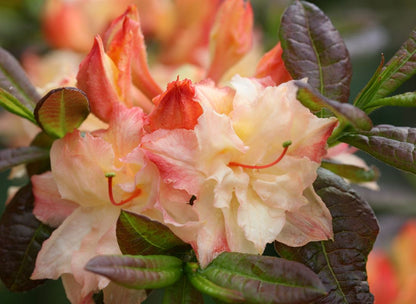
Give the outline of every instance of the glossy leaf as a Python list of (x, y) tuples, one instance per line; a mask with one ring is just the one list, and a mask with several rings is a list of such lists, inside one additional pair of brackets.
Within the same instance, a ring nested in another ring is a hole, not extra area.
[(194, 287), (186, 276), (182, 276), (177, 282), (170, 286), (165, 289), (163, 300), (162, 304), (202, 304), (204, 303), (202, 294), (196, 289)]
[(376, 181), (380, 175), (379, 170), (375, 167), (369, 168), (369, 169), (356, 166), (347, 164), (336, 163), (328, 161), (322, 161), (321, 166), (322, 167), (329, 170), (334, 173), (340, 176), (345, 178), (354, 183), (359, 183)]
[[(244, 301), (251, 303), (309, 303), (326, 294), (326, 291), (320, 280), (316, 274), (308, 268), (299, 263), (275, 257), (254, 255), (231, 252), (224, 252), (211, 262), (205, 269), (197, 271), (203, 278), (216, 285), (226, 289), (238, 292)], [(216, 297), (215, 292), (211, 295)]]
[[(392, 58), (382, 69), (378, 69), (363, 91), (358, 95), (354, 104), (362, 109), (365, 109), (367, 113), (375, 108), (373, 107), (378, 104), (380, 99), (386, 97), (398, 89), (402, 84), (416, 73), (416, 28), (411, 33), (408, 40), (405, 42)], [(389, 101), (393, 102), (394, 100), (390, 99)]]
[(388, 164), (400, 169), (411, 172), (416, 173), (416, 128), (402, 127), (397, 127), (389, 125), (379, 125), (367, 132), (363, 131), (347, 134), (339, 139), (366, 152), (380, 160)]
[(10, 112), (17, 115), (29, 120), (30, 121), (36, 124), (37, 124), (32, 111), (31, 111), (26, 107), (15, 97), (2, 88), (0, 88), (0, 106), (1, 106)]
[(35, 109), (35, 118), (41, 128), (49, 135), (53, 137), (61, 138), (67, 133), (72, 131), (76, 128), (79, 127), (89, 114), (89, 103), (85, 93), (76, 88), (65, 87), (52, 90), (43, 97), (38, 103)]
[(320, 299), (314, 303), (321, 304), (346, 303), (350, 304), (373, 303), (373, 297), (369, 290), (367, 281), (366, 268), (367, 257), (374, 244), (379, 229), (377, 221), (373, 212), (369, 205), (357, 195), (343, 179), (324, 169), (319, 169), (317, 179), (314, 184), (315, 190), (325, 203), (331, 212), (333, 219), (334, 240), (309, 243), (302, 247), (290, 247), (275, 241), (275, 247), (278, 253), (283, 257), (303, 263), (318, 274), (329, 293), (326, 297)]
[(298, 79), (307, 78), (309, 84), (323, 95), (331, 99), (343, 102), (347, 102), (349, 97), (349, 91), (352, 72), (349, 54), (341, 36), (332, 24), (330, 20), (319, 8), (312, 4), (304, 1), (295, 1), (285, 12), (282, 17), (280, 29), (280, 38), (283, 51), (282, 57), (285, 63), (286, 68), (294, 79)]
[(226, 303), (244, 303), (245, 299), (242, 292), (219, 285), (205, 277), (200, 271), (199, 267), (197, 263), (186, 263), (185, 268), (185, 272), (187, 277), (193, 286), (198, 290), (205, 294), (209, 295)]
[(18, 62), (12, 55), (2, 48), (0, 48), (0, 87), (9, 93), (17, 99), (28, 111), (32, 112), (35, 107), (36, 103), (40, 98), (40, 96), (37, 92), (35, 88), (31, 83), (28, 78), (26, 74)]
[(116, 230), (117, 240), (122, 253), (127, 254), (152, 255), (165, 253), (172, 249), (180, 247), (185, 247), (187, 244), (180, 239), (166, 226), (156, 221), (154, 221), (144, 216), (122, 210), (118, 220)]
[(350, 123), (354, 128), (362, 130), (370, 130), (372, 126), (372, 122), (370, 118), (361, 110), (347, 103), (341, 103), (327, 98), (323, 96), (313, 89), (310, 85), (305, 83), (301, 81), (297, 81), (296, 84), (298, 88), (297, 99), (304, 105), (309, 108), (312, 112), (316, 112), (321, 110), (326, 109), (330, 110), (333, 114), (337, 116), (340, 121)]
[(182, 261), (176, 257), (159, 255), (146, 256), (116, 255), (96, 256), (89, 261), (85, 267), (86, 270), (106, 277), (112, 281), (128, 288), (141, 289), (147, 289), (162, 288), (174, 284), (182, 275)]
[(34, 199), (31, 185), (27, 185), (19, 190), (11, 201), (7, 206), (0, 220), (0, 262), (0, 277), (6, 287), (10, 290), (16, 292), (29, 290), (43, 283), (45, 280), (29, 280), (34, 269), (36, 257), (41, 248), (43, 241), (47, 239), (52, 232), (52, 228), (45, 225), (36, 219), (32, 212)]
[(41, 148), (32, 146), (33, 147), (25, 147), (6, 149), (0, 150), (0, 171), (2, 171), (13, 167), (22, 164), (33, 162), (40, 160), (48, 159), (49, 155), (49, 151)]

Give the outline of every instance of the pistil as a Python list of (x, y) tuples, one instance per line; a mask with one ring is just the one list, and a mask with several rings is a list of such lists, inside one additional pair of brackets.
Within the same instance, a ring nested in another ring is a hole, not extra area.
[(105, 176), (108, 180), (108, 190), (109, 198), (112, 204), (116, 206), (120, 206), (129, 202), (140, 195), (142, 191), (138, 188), (136, 188), (128, 198), (117, 203), (114, 198), (113, 193), (113, 178), (114, 178), (116, 174), (112, 172), (108, 173), (106, 173)]
[(268, 164), (262, 165), (251, 165), (243, 164), (236, 162), (231, 162), (227, 165), (232, 166), (237, 166), (248, 169), (265, 169), (271, 167), (275, 165), (281, 161), (285, 155), (289, 147), (292, 143), (290, 140), (289, 141), (285, 141), (282, 145), (284, 149), (278, 158), (272, 162)]

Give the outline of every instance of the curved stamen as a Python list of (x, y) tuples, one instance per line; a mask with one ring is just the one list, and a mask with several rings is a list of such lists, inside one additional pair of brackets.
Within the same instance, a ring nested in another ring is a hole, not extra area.
[(137, 188), (133, 191), (132, 195), (126, 199), (119, 202), (115, 202), (113, 195), (113, 186), (112, 181), (113, 183), (113, 178), (115, 177), (115, 173), (111, 172), (110, 173), (106, 173), (105, 176), (108, 180), (108, 190), (109, 198), (112, 204), (116, 206), (120, 206), (126, 203), (127, 203), (141, 194), (141, 189)]
[(248, 169), (263, 169), (268, 168), (275, 165), (276, 164), (282, 160), (285, 155), (289, 147), (292, 143), (291, 141), (285, 141), (282, 145), (284, 149), (283, 150), (279, 157), (274, 161), (268, 164), (264, 165), (248, 165), (235, 162), (231, 162), (227, 165), (232, 166), (237, 166)]

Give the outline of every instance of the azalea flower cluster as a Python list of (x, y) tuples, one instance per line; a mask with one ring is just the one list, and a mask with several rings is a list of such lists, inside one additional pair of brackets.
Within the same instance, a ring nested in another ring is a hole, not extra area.
[(333, 235), (331, 214), (311, 185), (317, 177), (316, 171), (326, 153), (326, 143), (337, 123), (337, 118), (318, 118), (296, 99), (297, 88), (283, 65), (279, 44), (259, 60), (255, 71), (250, 75), (228, 77), (253, 47), (252, 11), (249, 3), (242, 0), (228, 0), (214, 6), (210, 26), (209, 54), (195, 53), (192, 61), (193, 79), (164, 70), (172, 78), (164, 91), (149, 67), (143, 33), (137, 9), (133, 6), (113, 21), (105, 32), (96, 38), (91, 50), (80, 66), (77, 76), (77, 86), (87, 94), (93, 114), (107, 124), (105, 128), (92, 131), (76, 130), (54, 142), (50, 152), (51, 171), (32, 177), (36, 217), (56, 229), (44, 243), (36, 261), (32, 279), (62, 278), (68, 296), (72, 303), (91, 302), (91, 294), (102, 288), (107, 302), (123, 299), (123, 303), (135, 303), (146, 297), (144, 291), (126, 289), (84, 270), (85, 263), (98, 254), (120, 254), (116, 236), (116, 222), (122, 209), (149, 217), (166, 225), (181, 239), (192, 246), (201, 267), (205, 267), (223, 251), (262, 254), (267, 244), (276, 240), (291, 246), (301, 246), (311, 241), (331, 239)]

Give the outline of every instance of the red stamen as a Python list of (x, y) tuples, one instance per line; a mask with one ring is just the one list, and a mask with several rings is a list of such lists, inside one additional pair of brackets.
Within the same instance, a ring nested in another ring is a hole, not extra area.
[(126, 203), (127, 203), (141, 194), (141, 189), (137, 188), (133, 191), (132, 195), (126, 199), (119, 202), (115, 202), (113, 195), (113, 188), (112, 181), (114, 176), (115, 178), (115, 173), (108, 173), (104, 176), (108, 179), (108, 190), (109, 198), (112, 204), (116, 206), (120, 206)]
[(288, 149), (292, 142), (291, 141), (286, 141), (282, 145), (284, 149), (283, 150), (279, 157), (274, 161), (268, 164), (264, 165), (248, 165), (235, 162), (231, 162), (227, 165), (232, 166), (237, 166), (248, 169), (263, 169), (268, 168), (275, 165), (276, 164), (281, 161), (281, 160), (285, 155)]

